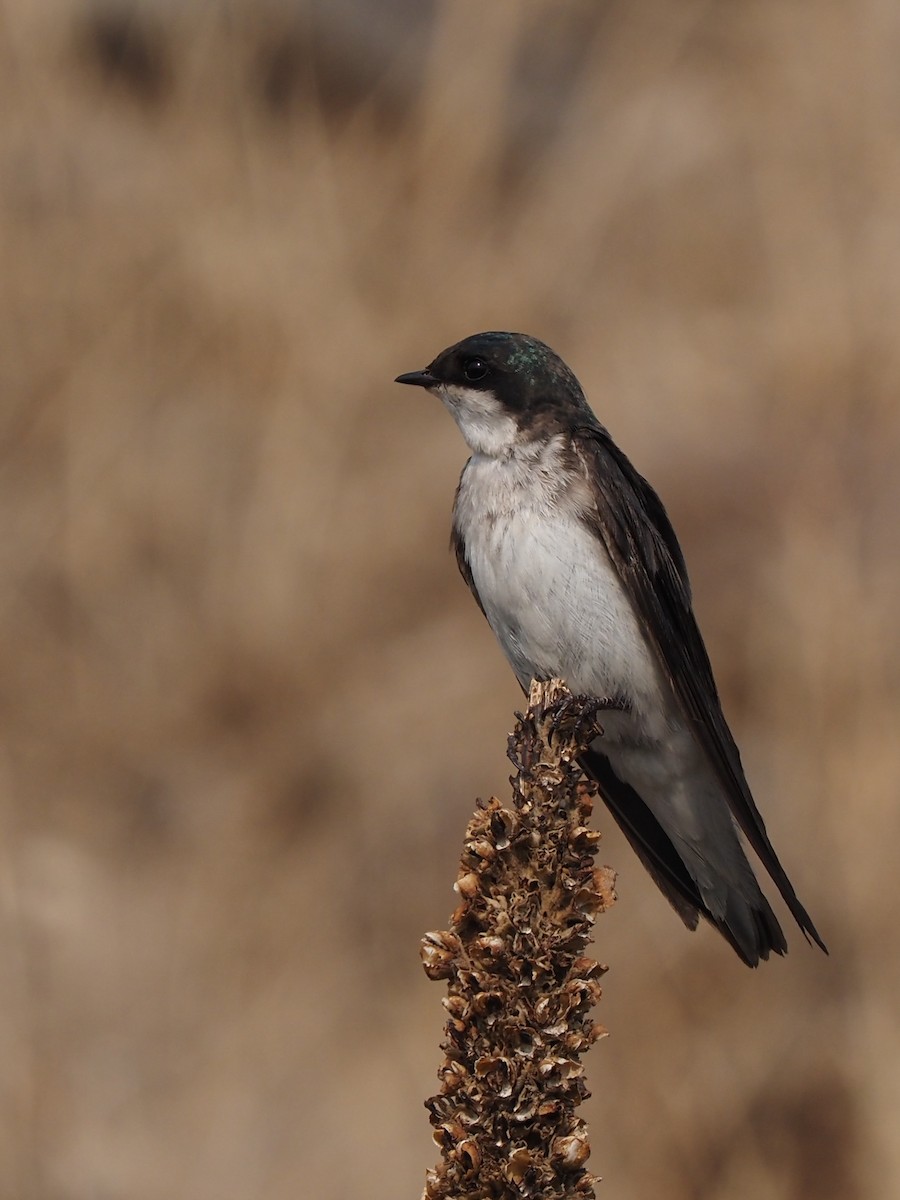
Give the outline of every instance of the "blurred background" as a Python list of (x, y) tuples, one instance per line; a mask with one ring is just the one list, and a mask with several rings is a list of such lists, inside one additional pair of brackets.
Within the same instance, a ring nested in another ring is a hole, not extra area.
[(686, 932), (600, 808), (601, 858), (619, 872), (619, 905), (598, 923), (596, 955), (611, 966), (598, 1016), (612, 1033), (588, 1055), (593, 1166), (610, 1198), (847, 1200), (900, 1194), (900, 805), (900, 535), (900, 9), (893, 0), (477, 2), (34, 0), (3, 4), (0, 22), (0, 1163), (1, 1200), (203, 1200), (417, 1196), (436, 1154), (422, 1101), (436, 1089), (443, 993), (420, 969), (419, 936), (447, 922), (461, 838), (476, 795), (507, 792), (505, 739), (521, 697), (447, 550), (450, 504), (466, 449), (438, 402), (390, 382), (469, 332), (523, 329), (551, 343), (577, 372), (600, 418), (665, 499), (689, 560), (699, 616), (749, 777), (778, 851), (832, 951), (827, 960), (784, 919), (792, 954), (750, 973), (710, 928)]

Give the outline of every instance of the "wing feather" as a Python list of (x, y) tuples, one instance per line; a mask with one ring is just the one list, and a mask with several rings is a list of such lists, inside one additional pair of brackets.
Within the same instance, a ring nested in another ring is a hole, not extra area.
[(582, 516), (594, 533), (602, 539), (637, 610), (644, 619), (660, 661), (721, 782), (734, 817), (779, 890), (801, 930), (825, 951), (825, 946), (805, 908), (801, 904), (773, 848), (746, 781), (739, 754), (723, 714), (708, 655), (692, 611), (690, 587), (683, 555), (664, 507), (649, 483), (639, 474), (601, 426), (581, 425), (572, 436), (572, 447), (591, 492), (592, 503)]

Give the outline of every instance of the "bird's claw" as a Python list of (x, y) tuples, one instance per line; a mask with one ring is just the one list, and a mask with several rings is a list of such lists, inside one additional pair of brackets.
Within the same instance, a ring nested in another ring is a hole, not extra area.
[(597, 714), (603, 711), (628, 711), (629, 705), (620, 697), (599, 697), (567, 694), (555, 707), (550, 724), (551, 736), (557, 736), (561, 733), (569, 733), (579, 746), (587, 746), (595, 737), (604, 735), (604, 728), (597, 718)]

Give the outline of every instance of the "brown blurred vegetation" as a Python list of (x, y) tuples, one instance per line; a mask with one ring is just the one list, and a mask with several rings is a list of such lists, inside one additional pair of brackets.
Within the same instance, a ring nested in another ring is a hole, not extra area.
[(613, 1035), (589, 1056), (593, 1166), (615, 1198), (843, 1200), (900, 1193), (898, 874), (900, 507), (900, 8), (891, 0), (530, 2), (129, 3), (5, 3), (0, 22), (0, 479), (2, 787), (0, 791), (0, 1200), (416, 1196), (435, 1157), (422, 1100), (433, 1090), (443, 1012), (417, 961), (419, 934), (445, 922), (461, 837), (475, 795), (506, 789), (505, 736), (520, 695), (446, 552), (449, 506), (465, 448), (440, 407), (389, 382), (477, 328), (516, 328), (544, 337), (571, 363), (616, 439), (660, 489), (680, 533), (724, 700), (773, 839), (833, 953), (825, 960), (790, 929), (791, 956), (749, 973), (710, 929), (688, 935), (600, 812), (606, 859), (619, 871), (619, 905), (600, 924), (599, 956), (610, 963), (602, 1017)]

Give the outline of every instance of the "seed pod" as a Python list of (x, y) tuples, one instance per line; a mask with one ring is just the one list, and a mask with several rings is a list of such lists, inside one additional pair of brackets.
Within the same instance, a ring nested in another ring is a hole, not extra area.
[(614, 875), (607, 870), (595, 871), (593, 858), (600, 836), (586, 825), (595, 794), (575, 766), (576, 752), (565, 729), (552, 729), (553, 706), (562, 694), (557, 684), (535, 685), (528, 710), (512, 736), (512, 758), (517, 767), (511, 804), (492, 799), (479, 804), (467, 830), (456, 887), (460, 900), (447, 933), (431, 933), (422, 941), (422, 959), (429, 977), (448, 980), (445, 1061), (439, 1072), (441, 1092), (427, 1102), (442, 1160), (426, 1178), (425, 1200), (524, 1197), (538, 1200), (592, 1200), (594, 1179), (584, 1166), (589, 1154), (587, 1131), (574, 1112), (587, 1093), (580, 1056), (602, 1031), (590, 1018), (605, 968), (583, 954), (596, 916), (614, 901)]

